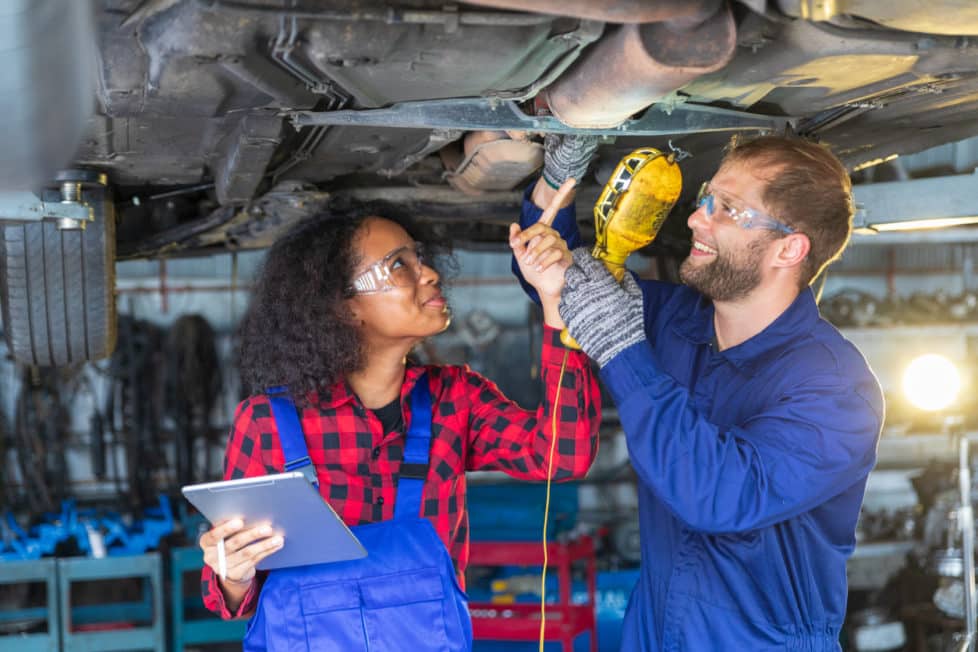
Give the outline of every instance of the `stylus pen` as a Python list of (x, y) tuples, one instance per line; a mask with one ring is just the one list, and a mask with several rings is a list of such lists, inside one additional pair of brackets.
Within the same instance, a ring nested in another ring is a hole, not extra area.
[(224, 539), (220, 539), (217, 544), (218, 566), (218, 573), (221, 580), (223, 581), (227, 579), (227, 563)]

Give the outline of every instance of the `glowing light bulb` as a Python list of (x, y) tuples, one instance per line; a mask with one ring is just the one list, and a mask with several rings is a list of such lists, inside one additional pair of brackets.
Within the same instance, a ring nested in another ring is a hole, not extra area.
[(956, 400), (961, 387), (961, 378), (956, 366), (949, 360), (943, 356), (935, 354), (926, 354), (915, 359), (908, 365), (903, 377), (903, 389), (906, 396), (913, 405), (923, 410), (938, 411), (947, 408)]

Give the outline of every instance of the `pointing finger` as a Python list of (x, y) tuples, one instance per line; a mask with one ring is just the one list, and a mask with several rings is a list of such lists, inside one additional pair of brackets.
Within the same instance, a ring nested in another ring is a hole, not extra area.
[(547, 225), (551, 225), (561, 205), (567, 197), (574, 189), (577, 182), (573, 177), (569, 177), (563, 182), (551, 201), (540, 216), (538, 222)]

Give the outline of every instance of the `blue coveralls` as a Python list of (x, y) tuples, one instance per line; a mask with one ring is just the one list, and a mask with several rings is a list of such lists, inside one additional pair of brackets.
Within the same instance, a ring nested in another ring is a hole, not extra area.
[[(638, 482), (642, 567), (623, 622), (622, 652), (685, 651), (758, 652), (776, 650), (837, 651), (847, 600), (846, 561), (855, 546), (855, 528), (869, 471), (873, 467), (883, 416), (881, 388), (860, 353), (820, 316), (812, 293), (806, 289), (767, 329), (739, 345), (720, 352), (714, 347), (713, 305), (689, 287), (642, 280), (647, 340), (627, 348), (603, 367), (600, 375), (616, 404)], [(560, 211), (554, 224), (572, 245), (580, 243), (572, 207)], [(532, 225), (541, 213), (526, 196), (520, 225)]]
[[(411, 392), (411, 412), (393, 520), (350, 528), (369, 553), (364, 559), (271, 571), (261, 590), (257, 611), (249, 623), (243, 647), (244, 652), (275, 651), (358, 652), (461, 652), (471, 650), (472, 636), (466, 597), (459, 585), (450, 555), (429, 521), (420, 517), (423, 480), (428, 465), (431, 430), (431, 399), (427, 374), (420, 377)], [(288, 470), (302, 470), (315, 479), (295, 406), (286, 395), (269, 395)]]

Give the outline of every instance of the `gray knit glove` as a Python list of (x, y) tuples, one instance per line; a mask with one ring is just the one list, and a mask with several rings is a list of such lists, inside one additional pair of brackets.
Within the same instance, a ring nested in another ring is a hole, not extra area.
[(556, 189), (568, 178), (573, 177), (580, 184), (598, 145), (599, 136), (572, 134), (563, 135), (552, 133), (546, 133), (544, 143), (544, 162), (543, 177), (550, 186)]
[(622, 285), (618, 284), (602, 262), (592, 257), (586, 248), (576, 248), (572, 253), (574, 264), (566, 270), (564, 286), (558, 308), (571, 336), (576, 340), (586, 354), (603, 367), (620, 352), (626, 348), (645, 339), (642, 291), (630, 272), (625, 273)]

